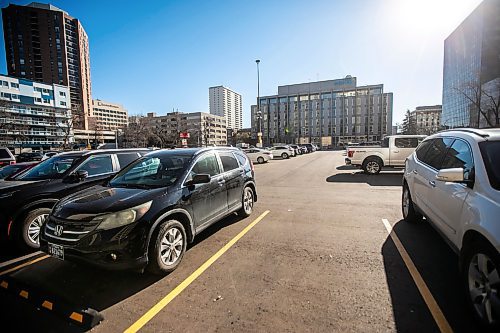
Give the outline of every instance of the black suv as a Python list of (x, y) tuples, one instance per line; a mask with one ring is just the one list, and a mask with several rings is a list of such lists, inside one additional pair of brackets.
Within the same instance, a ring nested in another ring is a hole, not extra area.
[(41, 250), (57, 258), (84, 262), (110, 269), (147, 269), (153, 273), (162, 274), (173, 271), (181, 261), (188, 243), (192, 242), (195, 236), (210, 225), (235, 212), (244, 217), (250, 216), (257, 197), (253, 165), (243, 152), (235, 148), (191, 148), (154, 151), (139, 159), (121, 171), (106, 185), (96, 186), (64, 198), (54, 207), (42, 230), (40, 240)]
[(63, 197), (94, 185), (103, 183), (110, 178), (123, 167), (150, 151), (146, 149), (114, 149), (116, 150), (80, 151), (63, 153), (46, 160), (11, 179), (0, 182), (0, 238), (13, 240), (22, 248), (38, 248), (40, 227), (56, 202)]

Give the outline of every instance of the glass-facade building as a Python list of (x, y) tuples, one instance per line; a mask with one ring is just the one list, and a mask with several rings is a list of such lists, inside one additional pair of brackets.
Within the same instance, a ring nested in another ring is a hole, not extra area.
[(328, 148), (346, 144), (350, 142), (368, 142), (381, 141), (386, 135), (390, 135), (392, 131), (393, 93), (384, 93), (382, 84), (356, 87), (356, 77), (347, 76), (343, 79), (313, 82), (282, 86), (278, 87), (278, 95), (260, 97), (260, 118), (258, 113), (259, 105), (251, 106), (252, 134), (255, 139), (258, 132), (259, 123), (261, 123), (263, 145), (272, 145), (286, 143), (314, 143), (322, 147)]
[[(498, 86), (500, 79), (500, 0), (485, 0), (470, 14), (444, 42), (443, 94), (441, 125), (446, 128), (465, 127), (486, 127), (490, 126), (485, 118), (478, 110), (477, 103), (482, 102), (487, 103), (483, 96), (477, 95), (482, 90), (494, 94), (498, 94)], [(485, 109), (484, 103), (481, 109)]]

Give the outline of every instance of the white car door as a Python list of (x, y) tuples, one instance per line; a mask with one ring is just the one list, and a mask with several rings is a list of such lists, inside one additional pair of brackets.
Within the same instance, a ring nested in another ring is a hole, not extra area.
[(472, 151), (469, 145), (466, 141), (460, 139), (456, 139), (448, 150), (441, 164), (440, 169), (456, 168), (460, 168), (464, 169), (464, 180), (471, 183), (458, 183), (446, 182), (435, 180), (434, 186), (431, 186), (429, 193), (429, 200), (433, 214), (434, 222), (442, 227), (443, 231), (454, 244), (457, 244), (457, 231), (460, 225), (463, 205), (467, 197), (472, 190), (469, 186), (473, 181), (473, 177), (474, 161)]
[(408, 156), (412, 153), (419, 144), (419, 140), (416, 138), (395, 138), (394, 143), (389, 152), (390, 154), (389, 159), (390, 157), (390, 166), (404, 166), (405, 161)]

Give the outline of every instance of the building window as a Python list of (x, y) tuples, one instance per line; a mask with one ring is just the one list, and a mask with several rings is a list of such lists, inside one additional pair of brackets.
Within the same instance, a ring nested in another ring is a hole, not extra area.
[(68, 104), (66, 102), (62, 101), (60, 101), (60, 105), (62, 106), (66, 106)]
[(35, 100), (35, 102), (42, 102), (41, 98), (36, 97)]
[(61, 96), (66, 96), (66, 93), (64, 91), (60, 91), (59, 94)]
[(11, 88), (18, 89), (19, 89), (19, 84), (11, 82)]

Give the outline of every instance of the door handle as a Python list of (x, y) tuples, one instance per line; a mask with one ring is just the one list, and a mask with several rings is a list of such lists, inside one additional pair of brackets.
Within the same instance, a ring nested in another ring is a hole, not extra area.
[(394, 150), (393, 153), (399, 153), (399, 150)]
[(416, 170), (411, 171), (415, 174), (418, 174), (418, 171)]
[(223, 186), (225, 182), (225, 180), (223, 179), (222, 179), (218, 180), (218, 182), (219, 186)]
[(429, 185), (433, 187), (437, 186), (436, 185), (435, 181), (429, 181)]

